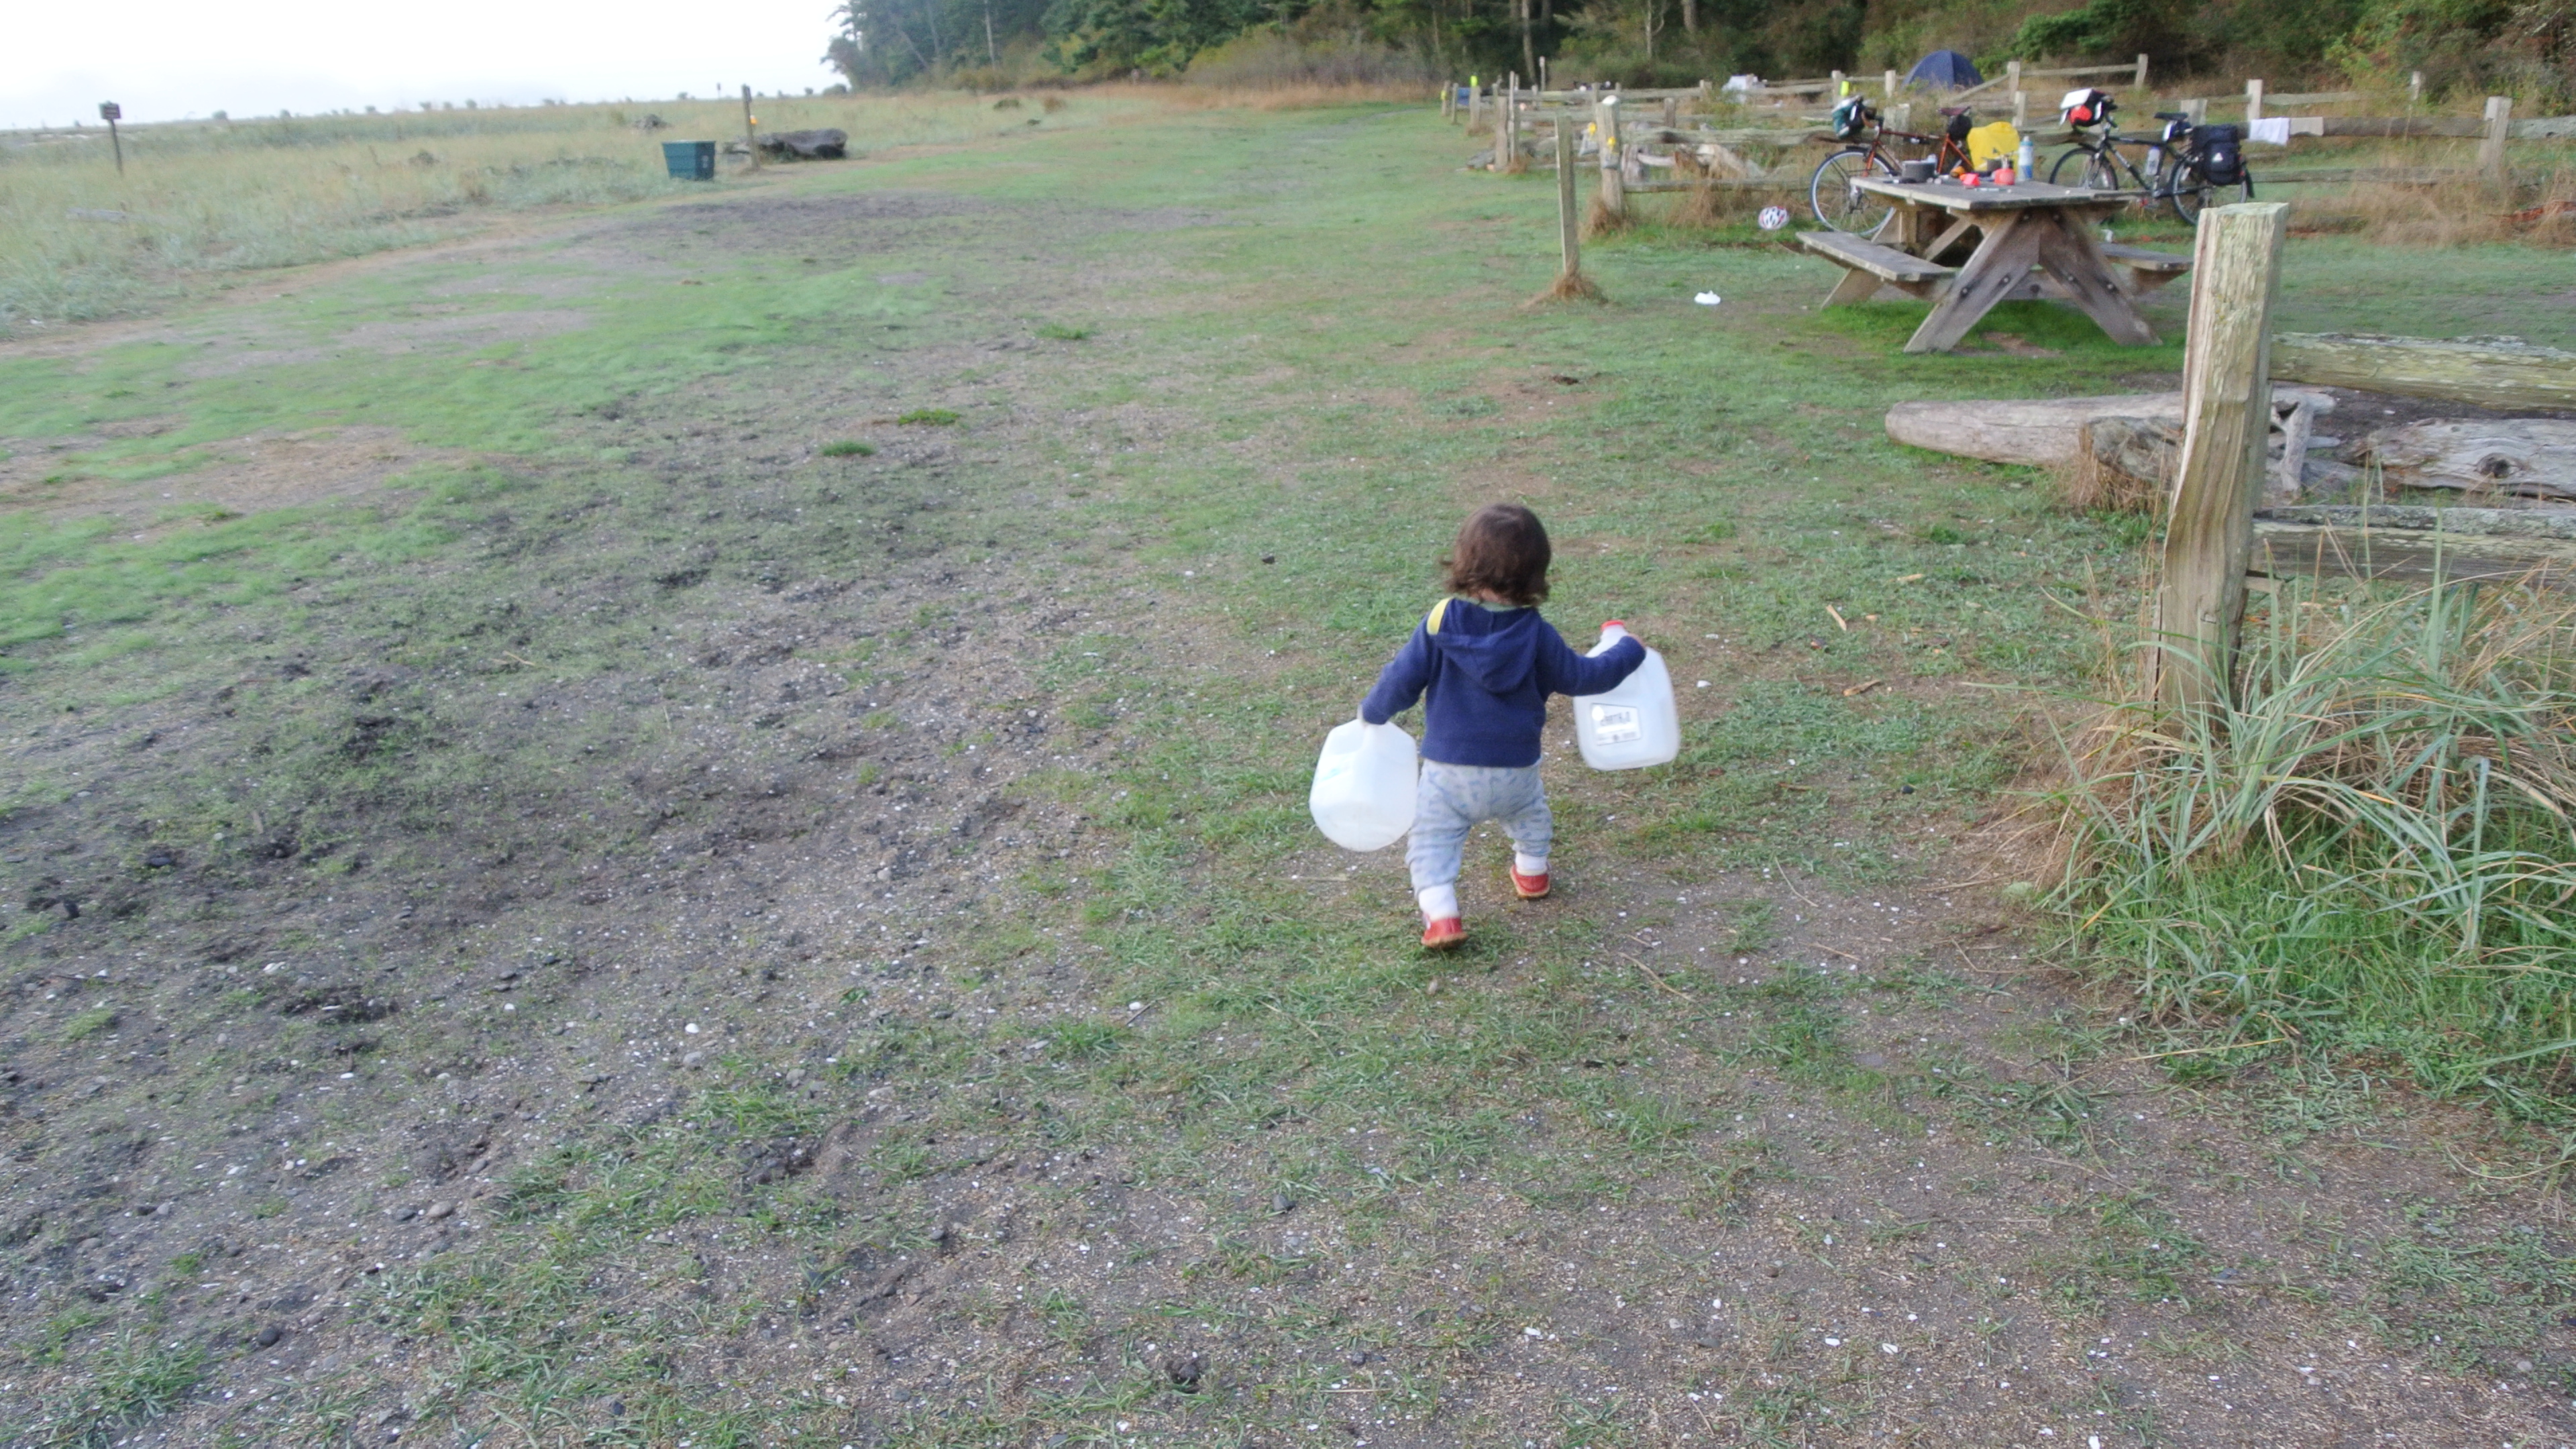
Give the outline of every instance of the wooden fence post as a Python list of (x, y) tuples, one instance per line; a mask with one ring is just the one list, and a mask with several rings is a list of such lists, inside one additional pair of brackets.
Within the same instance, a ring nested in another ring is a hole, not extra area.
[(1555, 132), (1561, 247), (1560, 285), (1572, 285), (1568, 280), (1580, 276), (1579, 244), (1581, 217), (1576, 182), (1576, 138), (1569, 114), (1558, 121)]
[(2423, 75), (2420, 70), (2410, 72), (2409, 89), (2409, 105), (2412, 107), (2420, 104), (2422, 95)]
[(1478, 133), (1483, 108), (1481, 92), (1471, 77), (1467, 111), (1466, 134), (1472, 136)]
[(1897, 92), (1899, 84), (1899, 73), (1893, 69), (1886, 69), (1883, 74), (1883, 86), (1885, 98), (1892, 100)]
[(2263, 484), (2270, 415), (2269, 316), (2277, 289), (2287, 209), (2284, 203), (2247, 203), (2214, 208), (2203, 215), (2196, 240), (2184, 377), (2184, 426), (2155, 603), (2151, 675), (2154, 697), (2176, 710), (2203, 707), (2226, 698), (2251, 555), (2253, 515)]
[(748, 84), (741, 86), (741, 92), (746, 142), (749, 152), (749, 169), (760, 170), (761, 165), (755, 129), (756, 123), (752, 113), (752, 92)]
[(1625, 216), (1623, 150), (1620, 135), (1620, 115), (1617, 95), (1609, 95), (1596, 104), (1595, 112), (1600, 138), (1600, 159), (1601, 163), (1600, 200), (1607, 216), (1615, 220)]
[(2245, 92), (2247, 119), (2248, 123), (2263, 119), (2265, 82), (2259, 78), (2247, 80)]
[(2149, 56), (2145, 52), (2137, 55), (2133, 89), (2141, 91), (2146, 89), (2149, 67)]
[(1445, 124), (1453, 120), (1455, 111), (1456, 89), (1454, 83), (1444, 83), (1441, 92), (1441, 118)]
[(2026, 127), (2026, 102), (2022, 98), (2022, 65), (2018, 59), (2007, 62), (2006, 88), (2013, 96), (2012, 104), (2015, 110), (2017, 130)]
[(2186, 116), (2188, 125), (2197, 127), (2205, 123), (2207, 110), (2207, 98), (2196, 97), (2183, 100), (2179, 108)]
[(2509, 135), (2512, 100), (2510, 96), (2489, 96), (2485, 105), (2486, 133), (2478, 152), (2478, 167), (2491, 181), (2502, 182), (2508, 178), (2504, 145)]
[(1831, 70), (1829, 74), (1829, 93), (1833, 101), (1838, 103), (1844, 95), (1846, 80), (1844, 73), (1839, 70)]
[(2029, 94), (2017, 89), (2012, 94), (2013, 112), (2013, 122), (2016, 132), (2026, 132), (2029, 128)]

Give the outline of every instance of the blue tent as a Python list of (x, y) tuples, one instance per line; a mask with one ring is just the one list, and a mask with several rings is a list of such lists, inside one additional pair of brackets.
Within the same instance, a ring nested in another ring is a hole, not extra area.
[(1953, 50), (1938, 50), (1920, 59), (1906, 77), (1907, 82), (1952, 89), (1959, 89), (1982, 84), (1984, 79), (1968, 56)]

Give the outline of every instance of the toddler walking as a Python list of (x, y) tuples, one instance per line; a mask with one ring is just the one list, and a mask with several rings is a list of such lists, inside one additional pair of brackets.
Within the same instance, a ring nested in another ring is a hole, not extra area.
[(1435, 606), (1381, 675), (1359, 710), (1364, 721), (1382, 725), (1427, 694), (1417, 807), (1406, 856), (1424, 925), (1422, 944), (1434, 950), (1454, 946), (1466, 937), (1455, 887), (1466, 833), (1478, 822), (1498, 819), (1514, 844), (1512, 886), (1522, 900), (1547, 896), (1552, 823), (1538, 769), (1547, 695), (1592, 695), (1612, 689), (1645, 661), (1645, 648), (1631, 637), (1595, 658), (1576, 653), (1540, 615), (1552, 553), (1546, 531), (1531, 509), (1494, 503), (1478, 510), (1463, 523), (1445, 567), (1449, 596)]

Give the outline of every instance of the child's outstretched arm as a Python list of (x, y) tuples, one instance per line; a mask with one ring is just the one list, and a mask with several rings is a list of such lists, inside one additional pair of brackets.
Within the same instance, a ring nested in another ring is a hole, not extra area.
[(1543, 633), (1537, 664), (1538, 681), (1545, 692), (1573, 696), (1601, 694), (1617, 686), (1646, 661), (1645, 645), (1632, 636), (1624, 638), (1603, 655), (1589, 656), (1574, 651), (1550, 625), (1542, 623)]
[(1433, 658), (1427, 629), (1418, 623), (1407, 643), (1383, 669), (1377, 682), (1361, 705), (1360, 717), (1369, 724), (1383, 724), (1410, 707), (1419, 699), (1432, 677)]

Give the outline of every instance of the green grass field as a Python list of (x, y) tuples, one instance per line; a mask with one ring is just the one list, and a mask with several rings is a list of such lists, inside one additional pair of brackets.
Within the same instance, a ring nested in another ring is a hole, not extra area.
[[(2567, 1435), (2576, 1291), (2527, 1128), (2414, 1092), (2388, 1062), (2144, 1029), (1976, 842), (2138, 598), (2147, 523), (2064, 511), (2044, 475), (1901, 451), (1880, 429), (1891, 402), (2162, 388), (2179, 369), (2179, 296), (2150, 311), (2167, 345), (2121, 350), (2054, 307), (2009, 304), (1956, 356), (1901, 356), (1919, 307), (1814, 310), (1833, 278), (1778, 243), (1649, 228), (1586, 253), (1608, 305), (1527, 306), (1553, 275), (1553, 185), (1459, 171), (1465, 143), (1426, 109), (1177, 112), (798, 169), (289, 272), (150, 318), (0, 349), (0, 850), (8, 960), (0, 1440), (10, 1444), (1212, 1445), (2450, 1442), (2462, 1423), (2515, 1445)], [(1557, 540), (1553, 617), (1574, 638), (1615, 613), (1669, 658), (1687, 742), (1668, 770), (1591, 775), (1550, 731), (1560, 897), (1510, 905), (1496, 840), (1472, 845), (1465, 949), (1421, 955), (1400, 859), (1335, 852), (1303, 816), (1311, 754), (1429, 601), (1457, 517), (1492, 497), (1529, 501)], [(2282, 325), (2576, 340), (2552, 254), (2504, 246), (2423, 257), (2326, 237), (2292, 245)]]

